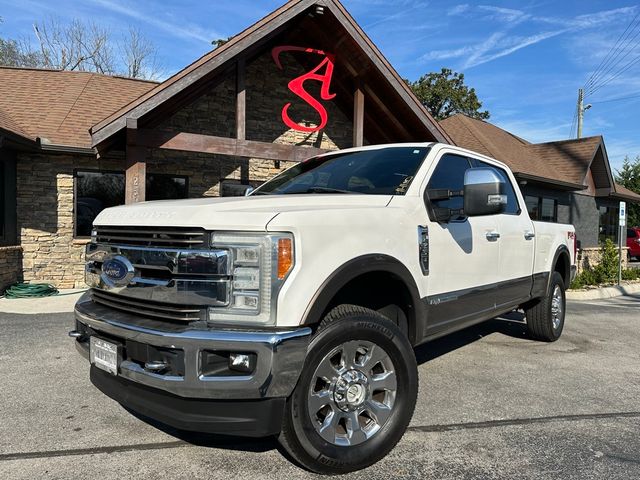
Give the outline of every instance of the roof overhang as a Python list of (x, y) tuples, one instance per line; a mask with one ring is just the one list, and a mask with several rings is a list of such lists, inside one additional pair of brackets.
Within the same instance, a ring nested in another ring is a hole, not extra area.
[(561, 190), (570, 191), (576, 191), (583, 190), (587, 188), (585, 185), (548, 178), (518, 172), (514, 172), (514, 174), (518, 180), (524, 180), (528, 182), (547, 185), (553, 188)]

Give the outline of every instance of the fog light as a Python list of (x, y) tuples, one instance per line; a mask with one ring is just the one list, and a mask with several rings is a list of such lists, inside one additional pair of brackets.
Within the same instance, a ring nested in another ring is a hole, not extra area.
[(235, 353), (231, 353), (229, 357), (229, 368), (240, 372), (249, 373), (253, 372), (253, 364), (252, 359), (253, 355), (247, 354)]

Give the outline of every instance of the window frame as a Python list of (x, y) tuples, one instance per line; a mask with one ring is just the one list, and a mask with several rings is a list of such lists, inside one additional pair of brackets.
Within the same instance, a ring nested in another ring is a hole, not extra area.
[[(82, 240), (88, 240), (92, 237), (90, 236), (77, 235), (77, 220), (78, 180), (78, 173), (93, 173), (117, 175), (123, 175), (125, 178), (125, 202), (126, 200), (126, 171), (124, 170), (103, 169), (89, 168), (76, 168), (73, 172), (73, 239)], [(180, 178), (185, 180), (186, 198), (189, 198), (189, 176), (176, 174), (156, 173), (151, 172), (146, 174), (145, 178), (145, 182), (148, 177), (153, 176), (158, 176), (176, 178)]]

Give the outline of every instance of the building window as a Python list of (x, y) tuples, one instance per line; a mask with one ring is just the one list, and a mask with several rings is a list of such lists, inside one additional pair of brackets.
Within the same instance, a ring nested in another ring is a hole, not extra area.
[(15, 245), (17, 241), (16, 199), (16, 189), (15, 162), (13, 158), (8, 158), (3, 160), (0, 159), (0, 245)]
[(525, 196), (525, 203), (531, 220), (540, 220), (539, 209), (540, 198), (533, 196)]
[[(76, 171), (74, 207), (75, 217), (75, 237), (89, 237), (91, 233), (93, 222), (98, 215), (103, 209), (124, 204), (125, 200), (125, 172), (109, 171)], [(188, 198), (188, 177), (160, 174), (148, 174), (146, 180), (146, 200), (163, 200)]]
[(545, 197), (533, 196), (527, 195), (525, 198), (525, 202), (530, 218), (533, 220), (557, 223), (557, 209), (558, 203), (556, 199)]
[(541, 200), (540, 213), (540, 220), (547, 222), (557, 222), (557, 200), (543, 197)]
[(601, 243), (608, 239), (612, 240), (614, 243), (617, 242), (618, 220), (619, 215), (617, 207), (609, 207), (601, 206), (599, 209), (599, 240)]

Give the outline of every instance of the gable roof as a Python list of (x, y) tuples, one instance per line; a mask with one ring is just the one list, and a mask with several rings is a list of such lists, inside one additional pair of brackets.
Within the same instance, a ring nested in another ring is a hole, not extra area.
[(589, 137), (578, 139), (533, 144), (485, 121), (474, 119), (461, 114), (457, 114), (439, 122), (449, 134), (455, 144), (497, 159), (509, 165), (517, 176), (580, 189), (584, 188), (584, 181), (599, 148), (601, 148), (607, 164), (601, 174), (610, 176), (603, 140), (601, 136)]
[(139, 119), (143, 116), (200, 80), (227, 65), (233, 60), (251, 47), (273, 36), (299, 15), (309, 13), (309, 8), (321, 6), (329, 10), (336, 18), (348, 36), (353, 39), (369, 59), (372, 65), (384, 75), (390, 85), (409, 107), (419, 123), (425, 127), (438, 142), (450, 143), (450, 139), (445, 131), (431, 116), (404, 81), (338, 0), (290, 0), (284, 5), (231, 39), (224, 45), (208, 53), (154, 88), (98, 123), (91, 128), (93, 146), (97, 146), (126, 127), (126, 118)]
[(4, 67), (0, 67), (0, 129), (6, 133), (12, 134), (35, 144), (63, 146), (78, 148), (91, 148), (91, 139), (87, 129), (95, 122), (146, 92), (157, 83), (85, 72)]

